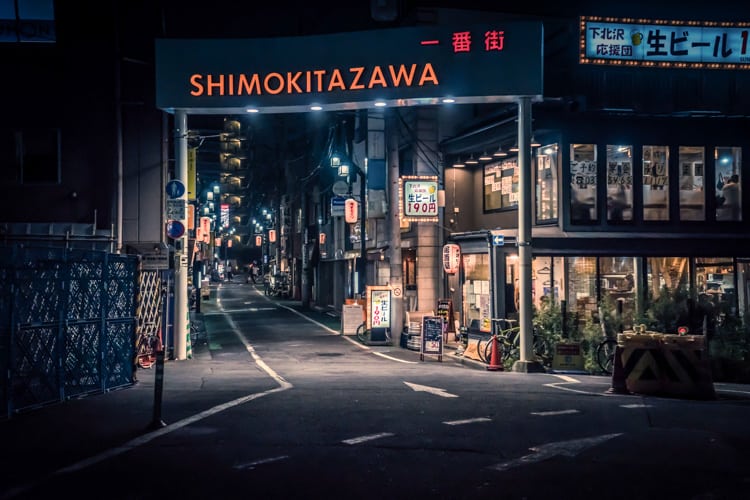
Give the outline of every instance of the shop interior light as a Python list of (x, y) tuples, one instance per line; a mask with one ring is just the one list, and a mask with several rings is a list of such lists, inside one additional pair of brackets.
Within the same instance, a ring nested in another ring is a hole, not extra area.
[(509, 154), (504, 150), (503, 151), (502, 145), (499, 145), (498, 149), (493, 153), (493, 157), (499, 158), (501, 157), (505, 157)]
[(540, 147), (541, 145), (541, 143), (535, 139), (536, 138), (532, 135), (530, 146), (533, 147)]
[(518, 152), (519, 150), (518, 144), (516, 141), (511, 148), (508, 150), (511, 152)]
[(453, 168), (461, 168), (465, 167), (465, 163), (461, 162), (460, 158), (457, 158), (455, 162), (452, 164)]
[(490, 161), (494, 158), (485, 151), (479, 158), (480, 161), (484, 161), (485, 162)]
[(470, 165), (475, 165), (479, 163), (479, 161), (473, 157), (473, 153), (465, 162), (465, 164)]

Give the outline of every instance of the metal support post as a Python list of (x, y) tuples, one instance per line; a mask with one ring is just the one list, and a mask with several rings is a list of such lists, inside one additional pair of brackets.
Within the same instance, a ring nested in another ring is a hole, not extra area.
[(545, 368), (541, 364), (533, 360), (532, 343), (533, 339), (532, 310), (532, 282), (531, 215), (532, 193), (531, 178), (532, 178), (530, 141), (531, 137), (531, 97), (519, 97), (518, 102), (518, 139), (519, 151), (518, 155), (519, 173), (518, 246), (520, 272), (519, 286), (520, 352), (520, 359), (513, 365), (513, 371), (522, 372), (543, 372)]
[[(187, 346), (189, 339), (188, 278), (188, 269), (187, 248), (188, 242), (187, 233), (181, 237), (175, 240), (175, 310), (174, 326), (175, 359), (184, 361), (187, 357)], [(187, 113), (183, 110), (178, 110), (175, 114), (175, 162), (176, 168), (175, 177), (187, 186), (188, 155), (187, 126)], [(184, 216), (180, 221), (185, 228), (187, 225), (187, 220)], [(186, 202), (188, 193), (184, 193), (181, 198)]]

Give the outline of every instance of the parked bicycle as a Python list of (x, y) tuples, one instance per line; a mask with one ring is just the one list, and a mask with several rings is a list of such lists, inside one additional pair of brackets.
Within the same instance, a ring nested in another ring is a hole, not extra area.
[(596, 351), (596, 360), (598, 365), (604, 374), (611, 375), (613, 372), (614, 359), (617, 342), (614, 337), (607, 336), (603, 338), (597, 346)]
[[(481, 360), (489, 365), (491, 361), (493, 339), (496, 339), (498, 343), (498, 353), (501, 357), (503, 363), (509, 362), (510, 363), (520, 359), (520, 333), (521, 327), (512, 325), (518, 321), (501, 317), (491, 319), (493, 330), (493, 334), (486, 340), (480, 340), (478, 347), (478, 353)], [(552, 348), (544, 335), (540, 333), (534, 327), (532, 342), (532, 351), (537, 360), (541, 362), (544, 366), (551, 366), (552, 356)], [(505, 328), (501, 327), (505, 324)]]

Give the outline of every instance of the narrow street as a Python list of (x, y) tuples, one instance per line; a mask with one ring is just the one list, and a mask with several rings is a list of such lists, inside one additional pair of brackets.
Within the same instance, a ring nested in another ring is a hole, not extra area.
[[(229, 282), (212, 288), (212, 298), (201, 306), (207, 341), (194, 347), (195, 359), (181, 362), (168, 361), (165, 369), (164, 428), (139, 434), (88, 457), (70, 449), (65, 462), (61, 449), (57, 467), (46, 471), (43, 459), (33, 471), (26, 467), (23, 481), (5, 479), (2, 498), (41, 498), (63, 493), (82, 498), (444, 498), (672, 498), (686, 499), (741, 498), (750, 484), (750, 436), (746, 423), (750, 392), (721, 392), (717, 401), (696, 401), (606, 394), (611, 382), (606, 377), (490, 372), (447, 353), (442, 362), (396, 346), (365, 348), (337, 333), (321, 320), (300, 315), (292, 303), (264, 297), (261, 287)], [(136, 387), (91, 398), (90, 404), (128, 395), (148, 409), (153, 390), (153, 370), (141, 370)], [(175, 381), (176, 367), (189, 375)], [(123, 407), (122, 419), (137, 415)], [(92, 418), (94, 413), (81, 413), (80, 418)]]

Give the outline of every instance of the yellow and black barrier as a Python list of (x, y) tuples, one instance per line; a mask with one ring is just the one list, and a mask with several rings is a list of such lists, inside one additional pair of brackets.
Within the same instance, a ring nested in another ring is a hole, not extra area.
[(716, 397), (712, 380), (706, 338), (698, 335), (675, 335), (650, 332), (643, 333), (625, 332), (618, 335), (618, 352), (621, 369), (614, 370), (612, 387), (623, 388), (622, 380), (627, 391), (634, 393), (676, 396), (700, 399), (712, 399)]

